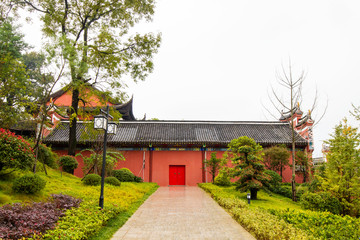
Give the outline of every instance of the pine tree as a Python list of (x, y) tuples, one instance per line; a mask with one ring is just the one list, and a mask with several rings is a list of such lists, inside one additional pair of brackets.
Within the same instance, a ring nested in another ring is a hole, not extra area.
[(263, 163), (263, 159), (262, 146), (258, 144), (252, 139), (248, 137), (244, 136), (233, 140), (229, 143), (228, 148), (232, 155), (232, 162), (235, 166), (235, 171), (234, 176), (238, 176), (240, 178), (237, 182), (237, 189), (243, 192), (249, 190), (251, 194), (251, 199), (257, 200), (257, 192), (270, 180), (270, 176), (265, 173), (265, 167)]

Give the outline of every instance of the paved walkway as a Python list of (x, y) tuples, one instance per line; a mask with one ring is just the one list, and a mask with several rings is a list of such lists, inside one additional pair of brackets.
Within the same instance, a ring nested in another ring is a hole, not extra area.
[(153, 194), (147, 200), (119, 230), (114, 235), (112, 240), (129, 239), (152, 239), (156, 240), (167, 239), (172, 239), (176, 240), (185, 239), (232, 239), (236, 240), (249, 239), (255, 239), (234, 220), (232, 219), (230, 215), (217, 204), (211, 197), (198, 187), (161, 187)]

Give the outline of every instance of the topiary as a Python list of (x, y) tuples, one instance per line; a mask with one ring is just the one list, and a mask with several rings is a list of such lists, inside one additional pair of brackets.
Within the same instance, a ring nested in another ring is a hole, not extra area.
[(29, 143), (20, 136), (17, 136), (13, 133), (7, 130), (0, 128), (0, 171), (9, 168), (22, 169), (26, 170), (31, 168), (34, 162), (34, 154), (32, 149)]
[(121, 182), (115, 177), (106, 177), (105, 179), (105, 183), (116, 186), (120, 186), (121, 184)]
[(78, 163), (74, 156), (65, 155), (67, 156), (61, 156), (59, 160), (60, 164), (60, 166), (62, 166), (63, 171), (73, 174), (75, 169), (78, 167)]
[(113, 170), (112, 175), (117, 178), (120, 182), (133, 182), (135, 177), (135, 176), (130, 170), (126, 168), (123, 168), (119, 170)]
[(214, 182), (214, 184), (220, 186), (230, 186), (231, 184), (229, 177), (225, 174), (224, 173), (220, 173), (215, 177)]
[(85, 176), (83, 180), (84, 184), (87, 185), (95, 186), (100, 185), (101, 181), (101, 176), (100, 176), (97, 174), (89, 174)]
[(36, 193), (40, 191), (45, 188), (46, 183), (47, 182), (37, 175), (32, 173), (23, 176), (15, 180), (12, 187), (13, 191), (19, 193), (32, 194)]

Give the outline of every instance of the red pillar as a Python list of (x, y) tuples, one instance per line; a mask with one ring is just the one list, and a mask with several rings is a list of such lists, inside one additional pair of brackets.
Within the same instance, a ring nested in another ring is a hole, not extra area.
[(204, 161), (205, 159), (205, 151), (201, 151), (202, 154), (201, 155), (202, 169), (202, 181), (204, 184), (205, 180), (205, 174), (206, 174)]
[(153, 164), (153, 152), (150, 148), (149, 155), (150, 153), (149, 158), (149, 182), (152, 182), (152, 178)]

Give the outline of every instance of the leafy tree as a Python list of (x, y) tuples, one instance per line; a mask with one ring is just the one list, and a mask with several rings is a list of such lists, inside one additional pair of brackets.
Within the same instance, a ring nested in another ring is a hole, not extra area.
[(245, 191), (250, 190), (251, 195), (251, 199), (257, 200), (257, 193), (259, 189), (263, 188), (264, 184), (267, 184), (271, 179), (269, 175), (265, 173), (265, 167), (263, 163), (263, 159), (262, 146), (258, 144), (251, 138), (244, 136), (233, 140), (229, 143), (228, 147), (228, 151), (230, 151), (232, 156), (232, 162), (235, 166), (235, 171), (234, 176), (238, 176), (237, 187), (240, 191)]
[(274, 146), (264, 150), (264, 156), (265, 164), (266, 164), (268, 168), (274, 171), (280, 172), (280, 175), (282, 179), (283, 177), (283, 171), (285, 167), (289, 165), (289, 160), (290, 154), (287, 148), (283, 146)]
[(23, 40), (23, 35), (18, 31), (18, 27), (14, 26), (13, 21), (9, 18), (0, 25), (0, 127), (8, 128), (19, 120), (24, 113), (23, 108), (26, 102), (26, 96), (28, 95), (29, 83), (25, 67), (22, 61), (22, 51), (26, 49), (28, 46)]
[(152, 33), (129, 35), (130, 28), (143, 19), (150, 21), (154, 11), (154, 0), (142, 0), (126, 1), (110, 0), (76, 1), (61, 0), (57, 1), (43, 0), (16, 0), (31, 11), (36, 11), (41, 14), (41, 19), (43, 23), (43, 33), (51, 40), (48, 48), (56, 55), (61, 56), (67, 64), (67, 72), (70, 77), (70, 85), (72, 92), (72, 103), (70, 111), (69, 155), (75, 155), (76, 139), (76, 125), (81, 88), (86, 84), (97, 85), (102, 84), (103, 87), (112, 89), (115, 94), (120, 95), (124, 84), (119, 79), (124, 75), (129, 74), (134, 81), (143, 80), (153, 69), (152, 59), (160, 45), (161, 37)]
[(327, 162), (325, 172), (325, 178), (321, 178), (321, 185), (323, 189), (333, 194), (340, 201), (342, 208), (342, 214), (358, 215), (360, 208), (360, 153), (359, 149), (360, 141), (360, 136), (356, 128), (349, 126), (346, 119), (335, 127), (335, 132), (330, 136), (333, 138), (326, 142), (329, 146), (329, 152), (327, 155)]
[(219, 170), (224, 164), (224, 160), (216, 157), (216, 152), (212, 152), (214, 153), (211, 153), (211, 158), (209, 160), (205, 160), (204, 163), (206, 167), (206, 169), (212, 176), (212, 183), (214, 183), (214, 181), (215, 177)]

